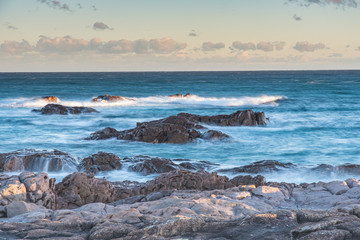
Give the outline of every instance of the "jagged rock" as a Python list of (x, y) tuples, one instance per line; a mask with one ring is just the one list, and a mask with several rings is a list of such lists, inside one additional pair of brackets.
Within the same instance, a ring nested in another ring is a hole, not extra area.
[(72, 157), (68, 154), (57, 150), (49, 151), (44, 150), (42, 151), (31, 149), (23, 149), (12, 152), (0, 154), (0, 171), (46, 171), (50, 172), (59, 171), (72, 171), (76, 168), (77, 160)]
[(3, 174), (1, 175), (0, 176), (1, 177), (0, 184), (0, 204), (3, 205), (7, 205), (13, 201), (25, 201), (26, 199), (26, 189), (25, 185), (21, 182), (18, 176), (10, 176)]
[(95, 113), (98, 113), (98, 111), (92, 108), (88, 107), (73, 107), (65, 106), (58, 104), (47, 104), (47, 105), (39, 110), (35, 109), (32, 111), (36, 112), (40, 112), (42, 114), (48, 114), (46, 115), (53, 114), (58, 114), (62, 115), (73, 114)]
[(141, 159), (137, 158), (136, 161), (139, 163), (134, 163), (136, 164), (129, 166), (129, 170), (147, 175), (148, 174), (160, 173), (169, 172), (173, 170), (179, 169), (179, 166), (173, 163), (170, 159), (160, 158), (152, 158), (148, 157)]
[(241, 175), (239, 176), (237, 176), (230, 180), (231, 183), (236, 186), (243, 185), (255, 185), (256, 187), (260, 186), (265, 185), (266, 181), (265, 177), (261, 176), (262, 175), (258, 175), (254, 177), (253, 177), (250, 175), (244, 175), (246, 176)]
[(59, 101), (58, 97), (54, 96), (47, 96), (40, 98), (49, 102), (55, 102), (55, 103), (59, 102)]
[(133, 99), (125, 97), (119, 96), (106, 95), (108, 94), (101, 96), (99, 96), (97, 97), (92, 100), (92, 102), (113, 102), (129, 100), (133, 100)]
[(7, 217), (9, 218), (22, 214), (40, 209), (44, 209), (44, 207), (37, 205), (33, 203), (29, 203), (22, 201), (14, 201), (7, 205), (6, 207)]
[(98, 179), (83, 173), (76, 172), (65, 177), (60, 183), (56, 184), (57, 208), (76, 208), (89, 203), (99, 202), (108, 203), (114, 201), (114, 189), (111, 183), (104, 179)]
[(230, 169), (219, 170), (219, 172), (229, 172), (248, 173), (258, 173), (276, 171), (286, 168), (294, 167), (295, 165), (291, 163), (283, 163), (273, 160), (261, 160), (263, 161), (259, 161), (240, 167), (238, 167)]
[(88, 173), (92, 173), (96, 174), (101, 171), (108, 171), (117, 170), (121, 169), (122, 165), (120, 161), (121, 159), (117, 156), (115, 154), (103, 152), (99, 152), (83, 159), (79, 165), (77, 167), (78, 171), (83, 171)]

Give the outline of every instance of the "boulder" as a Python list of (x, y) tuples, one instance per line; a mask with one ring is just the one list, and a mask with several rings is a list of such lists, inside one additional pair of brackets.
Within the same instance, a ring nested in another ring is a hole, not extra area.
[(121, 169), (122, 165), (120, 161), (121, 159), (117, 156), (115, 154), (103, 152), (99, 152), (83, 159), (79, 165), (77, 167), (78, 171), (83, 171), (88, 173), (92, 173), (96, 174), (101, 171), (108, 171), (117, 170)]
[(57, 199), (56, 203), (58, 209), (66, 208), (70, 209), (79, 207), (86, 204), (91, 203), (100, 202), (105, 203), (109, 203), (114, 201), (114, 189), (111, 183), (104, 179), (98, 179), (93, 177), (93, 175), (89, 176), (85, 173), (76, 172), (65, 177), (60, 183), (56, 184), (55, 188)]
[(255, 174), (264, 172), (268, 172), (277, 171), (295, 166), (294, 164), (290, 163), (283, 163), (273, 160), (261, 160), (263, 161), (259, 161), (240, 167), (238, 167), (230, 169), (219, 170), (219, 172), (229, 172), (248, 173), (253, 173)]
[(0, 205), (7, 205), (13, 201), (25, 201), (26, 199), (26, 189), (25, 185), (21, 182), (18, 176), (10, 176), (3, 174), (1, 176), (0, 174), (1, 179), (0, 180)]
[(230, 180), (231, 183), (236, 186), (243, 185), (255, 185), (256, 187), (261, 186), (266, 184), (266, 178), (260, 175), (256, 175), (258, 176), (253, 177), (250, 175), (239, 175), (241, 176), (237, 176)]
[(29, 203), (22, 201), (13, 201), (6, 207), (7, 217), (9, 218), (26, 213), (34, 211), (40, 209), (44, 209), (44, 207), (37, 205), (33, 203)]
[(92, 102), (115, 102), (120, 101), (133, 100), (133, 99), (125, 97), (119, 96), (106, 95), (108, 94), (101, 96), (99, 96), (97, 97), (92, 100)]
[(42, 97), (41, 99), (47, 101), (48, 102), (52, 102), (56, 103), (60, 101), (59, 100), (58, 97), (54, 96), (44, 96), (46, 97)]
[(179, 169), (178, 165), (173, 163), (170, 159), (160, 158), (155, 158), (147, 157), (140, 159), (142, 158), (137, 157), (136, 159), (137, 163), (134, 164), (129, 167), (129, 170), (141, 173), (145, 175), (157, 173), (161, 173), (173, 171), (174, 170)]
[(98, 111), (93, 108), (87, 107), (73, 107), (65, 106), (58, 104), (47, 104), (47, 105), (39, 110), (35, 109), (32, 111), (37, 112), (41, 112), (39, 113), (49, 115), (54, 114), (64, 115), (71, 114), (77, 114), (94, 113), (98, 113)]
[(0, 171), (45, 171), (49, 172), (64, 171), (72, 171), (76, 168), (77, 160), (66, 153), (56, 150), (51, 151), (43, 150), (26, 149), (22, 149), (13, 152), (0, 154)]

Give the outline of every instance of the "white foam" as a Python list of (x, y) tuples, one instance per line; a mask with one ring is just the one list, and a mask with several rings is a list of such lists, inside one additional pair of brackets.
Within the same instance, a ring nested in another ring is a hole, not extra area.
[[(263, 95), (254, 97), (248, 96), (226, 98), (228, 97), (204, 97), (193, 95), (191, 97), (183, 98), (174, 98), (166, 96), (153, 96), (136, 98), (132, 98), (128, 100), (113, 102), (92, 102), (91, 99), (84, 101), (62, 100), (57, 103), (67, 106), (101, 107), (107, 108), (133, 106), (163, 106), (176, 104), (183, 105), (197, 105), (210, 106), (231, 107), (254, 106), (265, 104), (271, 104), (273, 107), (278, 105), (277, 101), (287, 98), (284, 96)], [(40, 108), (50, 103), (45, 100), (37, 98), (19, 98), (17, 99), (10, 99), (0, 104), (0, 107), (8, 107), (17, 108), (21, 107), (30, 108)]]

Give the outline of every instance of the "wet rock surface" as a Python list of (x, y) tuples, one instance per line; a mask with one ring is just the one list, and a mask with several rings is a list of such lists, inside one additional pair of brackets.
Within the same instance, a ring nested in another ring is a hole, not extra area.
[(93, 99), (92, 102), (115, 102), (120, 101), (133, 100), (133, 99), (125, 97), (120, 96), (106, 95), (108, 94), (100, 96), (99, 96)]
[(83, 159), (79, 165), (77, 167), (78, 171), (83, 171), (89, 173), (97, 174), (99, 172), (117, 170), (121, 169), (122, 165), (120, 161), (121, 161), (121, 158), (115, 155), (115, 154), (103, 152), (99, 152)]
[(146, 142), (153, 143), (183, 143), (192, 142), (198, 139), (228, 139), (229, 136), (219, 131), (209, 130), (198, 123), (211, 124), (225, 126), (250, 126), (265, 125), (266, 121), (265, 114), (253, 112), (252, 110), (247, 110), (243, 111), (239, 111), (229, 115), (205, 116), (183, 113), (163, 119), (148, 122), (138, 123), (135, 129), (120, 131), (109, 127), (91, 134), (86, 140), (100, 140), (112, 138), (116, 138), (119, 140), (125, 140)]
[(50, 151), (42, 150), (27, 149), (23, 149), (12, 152), (0, 154), (0, 171), (6, 172), (7, 171), (46, 171), (50, 172), (59, 171), (72, 171), (76, 168), (77, 160), (68, 154), (57, 150)]
[(291, 168), (297, 166), (291, 163), (282, 163), (278, 161), (272, 160), (261, 160), (263, 161), (258, 161), (244, 166), (227, 169), (220, 170), (219, 172), (225, 172), (246, 173), (255, 173), (253, 174), (268, 172), (283, 170), (289, 168)]
[(48, 115), (55, 114), (61, 115), (76, 114), (99, 113), (98, 112), (98, 111), (93, 108), (87, 107), (73, 107), (65, 106), (58, 104), (47, 104), (47, 105), (40, 109), (41, 110), (35, 109), (34, 108), (33, 112), (39, 112), (42, 114)]

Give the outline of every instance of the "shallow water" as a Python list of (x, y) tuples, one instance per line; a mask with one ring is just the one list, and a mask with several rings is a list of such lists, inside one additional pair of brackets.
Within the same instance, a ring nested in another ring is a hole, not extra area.
[[(265, 72), (199, 72), (103, 73), (0, 73), (0, 152), (3, 153), (25, 148), (44, 149), (48, 150), (57, 149), (81, 158), (100, 151), (112, 152), (121, 157), (140, 155), (146, 155), (170, 158), (186, 158), (196, 160), (205, 160), (221, 164), (221, 168), (244, 165), (256, 161), (268, 159), (297, 164), (301, 168), (305, 168), (303, 172), (289, 172), (273, 174), (265, 174), (269, 180), (298, 182), (337, 179), (351, 176), (325, 176), (317, 174), (311, 175), (306, 169), (322, 163), (337, 165), (348, 163), (360, 164), (360, 71), (299, 71)], [(157, 144), (121, 141), (113, 139), (102, 141), (88, 141), (82, 140), (93, 132), (109, 126), (121, 130), (132, 128), (139, 122), (162, 118), (182, 112), (205, 115), (228, 114), (245, 109), (265, 112), (270, 121), (266, 127), (210, 127), (228, 134), (233, 138), (229, 141), (202, 141), (186, 144)], [(97, 114), (58, 116), (54, 115), (46, 116), (30, 111), (45, 106), (46, 102), (38, 99), (48, 95), (54, 95), (60, 98), (62, 104), (70, 106), (89, 106), (95, 108), (101, 112)], [(92, 98), (104, 94), (126, 96), (134, 100), (116, 103), (91, 103)], [(154, 176), (143, 177), (123, 171), (105, 174), (112, 180), (136, 179), (144, 181)], [(167, 97), (170, 93), (194, 94), (191, 98), (177, 99)], [(51, 174), (61, 180), (65, 173)]]

